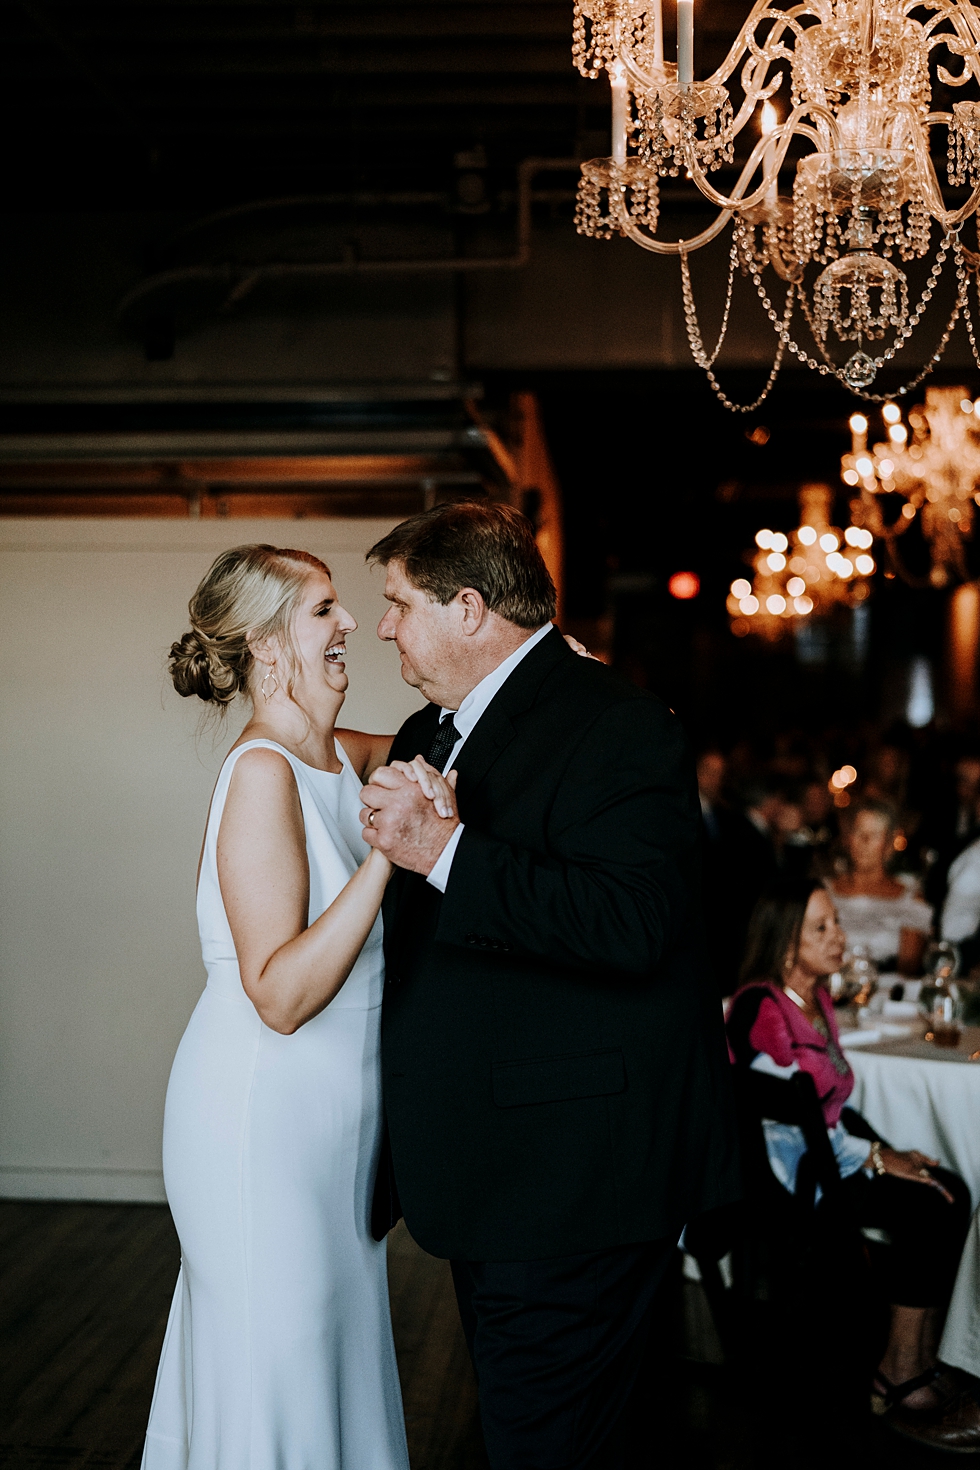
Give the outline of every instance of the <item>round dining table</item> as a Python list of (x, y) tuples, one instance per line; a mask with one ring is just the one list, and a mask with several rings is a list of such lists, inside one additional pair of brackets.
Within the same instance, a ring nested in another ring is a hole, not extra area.
[(883, 1036), (873, 1030), (842, 1032), (841, 1040), (856, 1081), (850, 1102), (892, 1147), (901, 1150), (916, 1148), (939, 1159), (942, 1164), (958, 1172), (970, 1188), (974, 1208), (980, 1203), (980, 1027), (963, 1027), (956, 1048), (942, 1048), (923, 1038), (919, 1026), (911, 1036)]
[(849, 1101), (890, 1145), (901, 1150), (917, 1148), (959, 1173), (969, 1186), (975, 1211), (960, 1265), (939, 1350), (941, 1360), (980, 1378), (980, 1209), (980, 1043), (980, 1027), (964, 1027), (956, 1048), (942, 1048), (923, 1038), (919, 1025), (909, 1037), (889, 1036), (867, 1029), (842, 1033), (841, 1040), (856, 1081)]

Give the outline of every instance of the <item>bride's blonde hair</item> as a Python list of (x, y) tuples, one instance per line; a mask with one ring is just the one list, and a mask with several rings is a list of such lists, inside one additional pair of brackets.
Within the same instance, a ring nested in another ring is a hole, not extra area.
[(289, 627), (311, 570), (331, 575), (324, 563), (308, 552), (260, 544), (235, 547), (220, 554), (197, 588), (189, 603), (190, 630), (170, 647), (169, 672), (176, 691), (183, 697), (194, 695), (224, 711), (239, 694), (247, 691), (254, 661), (250, 646), (275, 636), (292, 667), (284, 669), (286, 693), (291, 691), (295, 661)]

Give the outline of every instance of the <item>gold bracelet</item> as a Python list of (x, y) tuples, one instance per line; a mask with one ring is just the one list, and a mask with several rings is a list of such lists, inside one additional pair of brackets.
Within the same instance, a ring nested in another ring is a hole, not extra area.
[(876, 1140), (871, 1145), (870, 1153), (873, 1169), (878, 1176), (883, 1176), (888, 1172), (882, 1159), (881, 1152), (881, 1142)]

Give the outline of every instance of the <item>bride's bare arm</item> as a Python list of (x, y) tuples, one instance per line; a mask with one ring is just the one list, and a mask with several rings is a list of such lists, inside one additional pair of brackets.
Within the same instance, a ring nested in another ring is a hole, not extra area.
[(271, 749), (253, 749), (241, 755), (233, 772), (217, 838), (217, 863), (220, 888), (240, 967), (243, 987), (263, 1022), (278, 1033), (291, 1034), (325, 1008), (346, 981), (377, 917), (391, 867), (380, 852), (373, 851), (329, 907), (312, 925), (308, 925), (309, 875), (302, 810), (293, 772), (286, 758)]
[(363, 732), (339, 728), (335, 733), (355, 770), (363, 782), (367, 781), (374, 770), (387, 763), (390, 750), (394, 739), (394, 735), (374, 735)]

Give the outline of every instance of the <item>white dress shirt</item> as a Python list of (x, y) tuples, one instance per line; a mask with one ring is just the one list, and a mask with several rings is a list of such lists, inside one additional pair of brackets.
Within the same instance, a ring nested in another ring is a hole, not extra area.
[[(494, 697), (521, 661), (553, 629), (553, 624), (547, 623), (533, 634), (487, 676), (463, 699), (458, 710), (443, 708), (440, 717), (440, 723), (449, 716), (453, 717), (458, 737), (445, 768), (447, 772), (452, 769), (463, 745)], [(441, 892), (445, 893), (454, 856), (465, 825), (460, 822), (426, 880)]]

